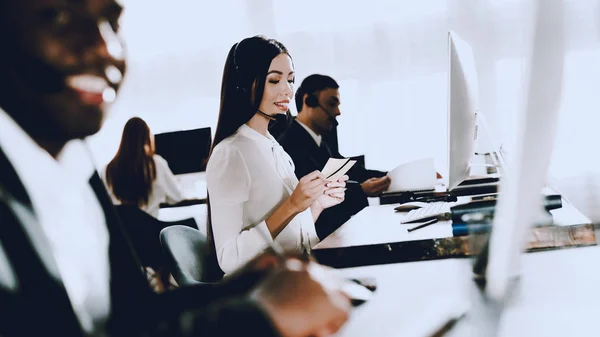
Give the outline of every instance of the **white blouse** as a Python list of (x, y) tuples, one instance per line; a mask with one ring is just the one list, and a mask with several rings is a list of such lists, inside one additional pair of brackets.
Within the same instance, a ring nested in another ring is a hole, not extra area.
[[(141, 208), (143, 210), (147, 213), (156, 218), (158, 217), (159, 207), (161, 203), (176, 203), (185, 199), (183, 191), (179, 183), (170, 169), (166, 160), (159, 155), (155, 154), (153, 158), (155, 162), (156, 172), (156, 178), (153, 184), (148, 200), (148, 204)], [(108, 185), (106, 179), (106, 170), (103, 171), (102, 177), (110, 193), (114, 205), (122, 204), (114, 195)]]
[[(207, 186), (210, 200), (212, 227), (219, 265), (227, 275), (261, 252), (273, 241), (265, 221), (292, 193), (298, 182), (294, 172), (293, 162), (290, 157), (270, 134), (266, 137), (244, 124), (235, 133), (218, 144), (214, 149), (207, 166)], [(299, 252), (308, 251), (319, 241), (315, 229), (310, 208), (293, 218), (289, 224), (274, 239), (286, 250)]]

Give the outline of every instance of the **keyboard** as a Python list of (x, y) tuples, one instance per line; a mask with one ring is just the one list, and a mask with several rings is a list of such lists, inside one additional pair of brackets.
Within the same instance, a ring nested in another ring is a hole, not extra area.
[(424, 222), (435, 218), (450, 219), (450, 208), (456, 204), (456, 202), (433, 202), (426, 205), (426, 206), (419, 209), (413, 210), (407, 213), (405, 218), (403, 219), (401, 223), (411, 223)]
[(467, 186), (477, 185), (492, 184), (499, 184), (500, 179), (498, 178), (500, 177), (482, 177), (478, 178), (471, 178), (463, 180), (458, 186), (460, 187)]

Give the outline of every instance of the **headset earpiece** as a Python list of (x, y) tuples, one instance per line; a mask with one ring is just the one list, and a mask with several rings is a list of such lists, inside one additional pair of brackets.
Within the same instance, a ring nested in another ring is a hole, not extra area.
[(320, 105), (317, 98), (314, 94), (315, 93), (307, 93), (307, 97), (306, 98), (305, 103), (308, 107), (315, 108), (320, 106)]
[(238, 42), (235, 46), (233, 53), (233, 64), (235, 68), (237, 81), (236, 90), (240, 92), (247, 92), (248, 88), (244, 87), (242, 84), (242, 76), (239, 65), (238, 64), (236, 60), (237, 52), (238, 52), (238, 48), (241, 43), (242, 42)]

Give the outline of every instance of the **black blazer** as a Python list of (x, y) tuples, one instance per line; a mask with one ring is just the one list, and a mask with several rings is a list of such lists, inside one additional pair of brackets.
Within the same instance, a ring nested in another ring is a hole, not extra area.
[[(271, 336), (277, 335), (270, 321), (259, 307), (237, 295), (247, 291), (247, 287), (236, 285), (226, 288), (221, 285), (183, 288), (159, 295), (151, 290), (136, 256), (124, 231), (100, 177), (96, 172), (89, 181), (104, 211), (110, 240), (109, 250), (111, 303), (111, 314), (106, 325), (105, 335), (113, 337), (172, 336), (235, 336), (250, 330), (258, 335)], [(84, 336), (62, 282), (53, 278), (47, 271), (34, 246), (25, 233), (23, 226), (26, 221), (37, 221), (28, 195), (12, 165), (0, 148), (0, 241), (20, 287), (14, 292), (0, 288), (0, 337), (42, 336), (47, 335), (66, 337)], [(225, 298), (225, 291), (231, 293), (230, 297)]]
[[(279, 137), (278, 141), (285, 150), (290, 156), (294, 162), (296, 175), (299, 179), (308, 174), (314, 171), (323, 169), (329, 158), (344, 158), (337, 149), (337, 147), (327, 135), (323, 135), (320, 148), (315, 142), (309, 133), (294, 119), (294, 120), (287, 130)], [(368, 205), (367, 197), (360, 187), (347, 190), (345, 200), (341, 204), (328, 209), (321, 214), (316, 223), (316, 227), (318, 236), (323, 239), (334, 231), (351, 217)], [(387, 173), (379, 171), (368, 170), (357, 162), (347, 174), (351, 180), (361, 183), (368, 179), (375, 177), (383, 177)]]

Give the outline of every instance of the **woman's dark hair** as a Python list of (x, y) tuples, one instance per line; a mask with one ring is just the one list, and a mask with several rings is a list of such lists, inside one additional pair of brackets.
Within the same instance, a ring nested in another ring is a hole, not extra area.
[[(221, 89), (219, 118), (211, 151), (223, 140), (236, 132), (238, 128), (249, 121), (258, 111), (264, 91), (267, 74), (272, 60), (280, 54), (286, 54), (291, 57), (286, 47), (280, 42), (274, 39), (269, 39), (263, 36), (253, 36), (233, 45), (228, 54), (224, 68)], [(208, 260), (211, 265), (209, 274), (214, 278), (220, 278), (223, 274), (218, 265), (212, 227), (210, 204), (210, 198), (207, 196), (207, 237), (211, 251)], [(289, 109), (286, 113), (286, 123), (292, 119)]]
[(150, 130), (145, 121), (138, 117), (134, 117), (127, 122), (124, 128), (120, 145), (117, 153), (108, 165), (106, 171), (106, 180), (114, 195), (121, 203), (141, 207), (147, 205), (150, 194), (152, 190), (153, 183), (156, 178), (156, 166), (153, 157), (153, 149), (150, 138), (151, 136)]
[[(224, 139), (232, 135), (242, 125), (246, 123), (256, 114), (262, 99), (268, 70), (273, 59), (281, 54), (286, 54), (291, 57), (286, 47), (280, 42), (274, 39), (269, 39), (263, 36), (253, 36), (233, 45), (228, 54), (223, 73), (220, 102), (220, 108), (213, 148)], [(292, 120), (289, 109), (286, 113), (288, 120)]]

